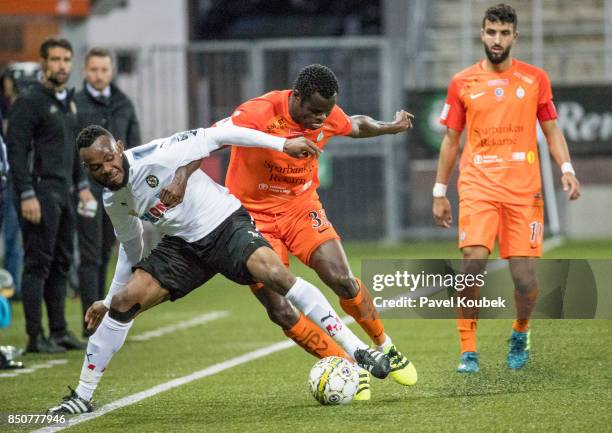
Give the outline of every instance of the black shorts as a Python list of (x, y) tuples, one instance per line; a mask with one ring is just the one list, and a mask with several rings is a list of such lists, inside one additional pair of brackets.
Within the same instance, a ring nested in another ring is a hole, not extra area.
[(253, 252), (262, 246), (271, 247), (267, 240), (257, 231), (255, 224), (249, 213), (242, 206), (227, 218), (209, 234), (200, 240), (190, 243), (177, 236), (164, 236), (150, 254), (133, 267), (133, 270), (142, 269), (157, 279), (162, 287), (170, 292), (170, 300), (173, 301), (184, 296), (209, 280), (218, 273), (235, 282), (242, 285), (255, 283), (246, 265), (248, 259)]

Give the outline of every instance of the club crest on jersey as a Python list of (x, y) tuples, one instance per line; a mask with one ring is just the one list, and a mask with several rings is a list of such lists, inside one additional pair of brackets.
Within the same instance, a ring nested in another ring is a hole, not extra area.
[(523, 87), (522, 86), (518, 86), (516, 90), (516, 97), (519, 99), (523, 99), (525, 95), (525, 91)]
[(152, 188), (156, 188), (159, 184), (159, 179), (154, 175), (150, 175), (146, 177), (146, 183)]
[(500, 87), (499, 87), (495, 89), (494, 93), (497, 100), (501, 100), (504, 96), (504, 89)]

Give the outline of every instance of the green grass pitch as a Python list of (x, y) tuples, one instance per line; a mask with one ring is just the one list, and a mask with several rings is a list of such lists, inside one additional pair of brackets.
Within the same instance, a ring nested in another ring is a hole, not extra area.
[[(386, 329), (400, 349), (412, 359), (419, 371), (419, 383), (411, 388), (404, 388), (392, 382), (372, 379), (372, 401), (340, 407), (322, 407), (307, 394), (306, 375), (316, 359), (293, 347), (195, 381), (69, 428), (68, 432), (363, 432), (583, 432), (608, 432), (612, 423), (612, 320), (536, 320), (532, 325), (532, 359), (523, 371), (507, 371), (505, 361), (510, 320), (483, 320), (479, 328), (480, 374), (470, 377), (454, 373), (458, 357), (458, 340), (453, 320), (386, 320)], [(138, 318), (130, 333), (134, 335), (189, 319), (209, 311), (228, 311), (227, 317), (145, 341), (128, 341), (111, 362), (95, 397), (96, 407), (285, 339), (280, 329), (271, 323), (247, 287), (238, 286), (222, 278), (217, 278), (180, 301), (159, 306)], [(27, 355), (22, 358), (29, 365), (56, 358), (66, 358), (68, 363), (11, 378), (0, 378), (0, 412), (4, 421), (7, 413), (41, 413), (67, 393), (67, 385), (76, 386), (83, 355), (79, 351), (57, 356)], [(375, 244), (347, 244), (347, 252), (354, 270), (358, 274), (361, 258), (412, 258), (459, 257), (454, 243), (417, 242), (388, 247)], [(544, 256), (557, 258), (612, 258), (612, 241), (569, 242)], [(25, 345), (23, 311), (18, 303), (11, 328), (0, 330), (0, 344)], [(305, 266), (295, 263), (293, 268), (296, 273), (316, 283), (336, 306), (335, 296)], [(72, 329), (79, 332), (80, 306), (76, 300), (68, 300), (67, 313)], [(34, 427), (19, 428), (0, 423), (0, 432), (29, 431)], [(350, 326), (365, 339), (365, 334), (355, 325)]]

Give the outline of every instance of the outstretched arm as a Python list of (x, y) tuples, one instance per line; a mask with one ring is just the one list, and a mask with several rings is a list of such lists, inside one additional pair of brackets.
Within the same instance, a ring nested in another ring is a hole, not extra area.
[(454, 167), (460, 148), (460, 140), (461, 132), (455, 130), (451, 128), (447, 128), (446, 132), (441, 145), (436, 178), (436, 181), (433, 192), (433, 215), (436, 225), (447, 228), (451, 226), (453, 219), (450, 203), (446, 196), (446, 189)]
[[(231, 125), (227, 126), (209, 128), (205, 129), (206, 151), (207, 155), (219, 149), (227, 143), (248, 147), (258, 147), (272, 149), (286, 153), (295, 158), (300, 158), (313, 156), (318, 157), (322, 151), (318, 146), (311, 141), (303, 137), (289, 139), (273, 136), (256, 130)], [(169, 208), (179, 205), (183, 200), (189, 177), (198, 169), (203, 158), (200, 158), (176, 169), (172, 182), (160, 190), (160, 201)]]
[(565, 139), (556, 121), (557, 120), (549, 120), (540, 123), (549, 147), (551, 155), (563, 172), (561, 180), (564, 191), (567, 191), (569, 200), (577, 200), (580, 196), (580, 184), (576, 176), (570, 160), (569, 150)]
[(394, 121), (390, 122), (383, 122), (364, 115), (357, 115), (351, 116), (352, 133), (349, 135), (353, 138), (364, 138), (390, 134), (396, 134), (407, 130), (413, 127), (412, 121), (414, 117), (413, 115), (403, 110), (396, 112)]
[(257, 130), (231, 125), (209, 128), (205, 129), (208, 151), (212, 152), (227, 144), (230, 144), (245, 147), (257, 147), (271, 149), (286, 153), (295, 158), (299, 158), (313, 156), (317, 157), (321, 154), (321, 149), (311, 141), (303, 137), (288, 139), (271, 135)]

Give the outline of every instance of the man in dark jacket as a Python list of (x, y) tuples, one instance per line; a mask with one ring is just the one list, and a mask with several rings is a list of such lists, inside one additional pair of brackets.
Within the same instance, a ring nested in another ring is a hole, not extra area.
[[(8, 155), (13, 176), (24, 246), (24, 265), (22, 283), (22, 292), (26, 323), (26, 330), (29, 338), (27, 350), (31, 352), (57, 353), (70, 349), (82, 349), (86, 346), (68, 331), (65, 316), (65, 301), (68, 275), (74, 247), (73, 236), (75, 225), (74, 204), (72, 200), (72, 192), (75, 187), (79, 190), (79, 198), (86, 208), (93, 209), (95, 200), (88, 188), (88, 183), (81, 166), (75, 143), (77, 128), (76, 108), (71, 91), (65, 88), (71, 71), (72, 48), (67, 40), (59, 38), (49, 38), (42, 43), (40, 51), (43, 80), (33, 85), (14, 102), (9, 118), (7, 135)], [(45, 338), (41, 323), (41, 307), (43, 295), (48, 312), (50, 339)]]
[[(128, 148), (142, 144), (139, 125), (132, 102), (112, 81), (113, 75), (113, 67), (111, 53), (104, 48), (94, 47), (89, 50), (85, 57), (85, 82), (82, 90), (76, 93), (75, 97), (78, 113), (79, 130), (92, 124), (102, 126), (107, 129), (116, 137), (124, 142)], [(106, 273), (111, 249), (115, 241), (113, 226), (105, 212), (98, 212), (93, 218), (77, 215), (79, 235), (80, 265), (78, 272), (83, 315), (93, 302), (104, 297)], [(94, 182), (90, 182), (92, 192), (98, 202), (102, 204), (102, 194), (103, 188)], [(89, 336), (89, 332), (84, 325), (83, 336)]]
[(6, 147), (3, 137), (3, 131), (2, 127), (3, 121), (2, 113), (0, 111), (0, 229), (1, 231), (4, 221), (4, 211), (5, 189), (7, 181), (8, 169), (9, 169), (7, 156)]

